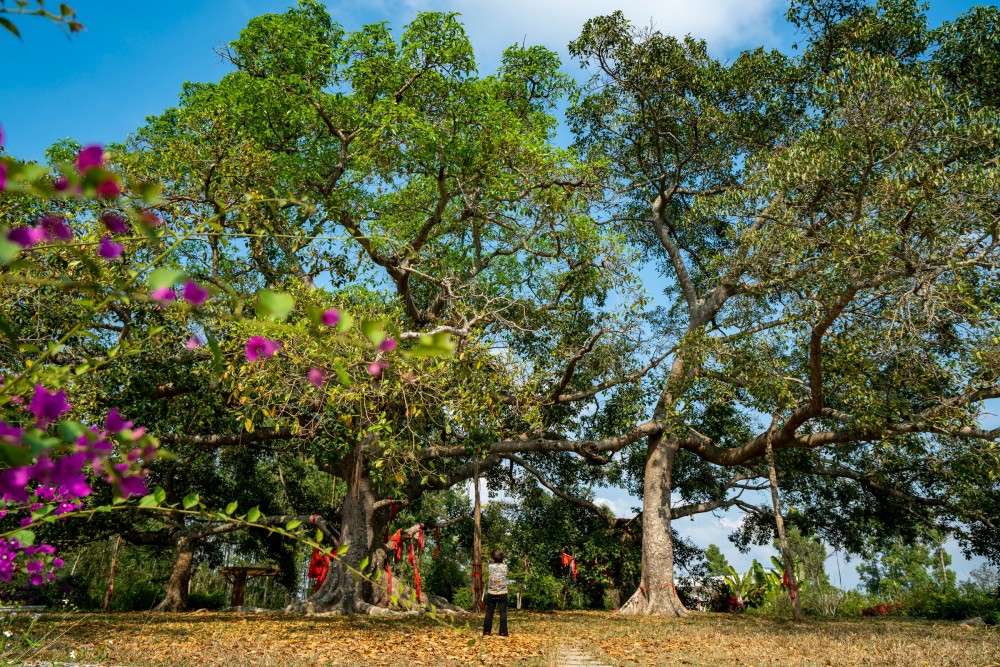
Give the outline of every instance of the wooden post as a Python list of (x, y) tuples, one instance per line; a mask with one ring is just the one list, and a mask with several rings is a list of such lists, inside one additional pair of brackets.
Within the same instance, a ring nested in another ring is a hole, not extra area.
[(103, 603), (103, 610), (107, 611), (110, 605), (111, 599), (114, 593), (114, 582), (118, 565), (119, 555), (122, 539), (118, 534), (114, 544), (110, 569), (108, 583)]
[(269, 585), (271, 578), (270, 576), (265, 576), (265, 585), (263, 599), (262, 607), (267, 608)]
[(231, 606), (236, 607), (244, 605), (247, 575), (246, 570), (234, 572), (233, 579), (233, 585), (231, 602)]
[(801, 602), (795, 577), (793, 562), (785, 531), (783, 519), (780, 508), (778, 488), (772, 440), (779, 416), (775, 415), (766, 435), (766, 456), (775, 520), (784, 563), (785, 576), (787, 580), (789, 593), (793, 608), (793, 621), (800, 622), (804, 620), (801, 608)]
[(472, 564), (473, 612), (480, 612), (484, 610), (483, 600), (482, 561), (481, 507), (479, 486), (478, 461), (474, 465), (473, 479), (474, 491), (474, 532)]

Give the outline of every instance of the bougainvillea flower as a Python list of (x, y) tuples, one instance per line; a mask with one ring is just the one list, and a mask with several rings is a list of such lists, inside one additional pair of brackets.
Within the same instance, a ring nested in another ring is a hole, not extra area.
[(54, 188), (56, 192), (62, 192), (66, 191), (69, 187), (69, 182), (68, 178), (64, 175), (60, 175), (54, 183)]
[(185, 282), (182, 292), (183, 298), (193, 306), (201, 306), (207, 299), (209, 295), (209, 291), (201, 287), (194, 281), (189, 280)]
[(63, 217), (53, 215), (44, 217), (39, 220), (39, 226), (44, 232), (49, 240), (55, 240), (67, 242), (73, 239), (73, 233)]
[(325, 326), (332, 327), (337, 325), (341, 319), (341, 316), (336, 309), (327, 309), (321, 315), (321, 321)]
[(308, 378), (311, 383), (318, 388), (322, 386), (324, 382), (325, 378), (325, 374), (323, 370), (319, 368), (312, 368), (308, 373)]
[(96, 193), (99, 198), (106, 199), (116, 199), (121, 193), (121, 187), (115, 179), (109, 178), (99, 183), (96, 189)]
[(77, 157), (76, 167), (82, 173), (91, 168), (104, 166), (104, 150), (102, 146), (98, 145), (90, 145), (80, 150)]
[(117, 408), (112, 408), (107, 414), (104, 427), (108, 433), (118, 433), (124, 430), (133, 428), (134, 422), (125, 420), (120, 414)]
[(387, 338), (379, 344), (378, 349), (381, 352), (387, 352), (391, 351), (395, 348), (396, 344), (395, 340), (392, 338)]
[(0, 472), (0, 492), (2, 492), (5, 500), (12, 500), (18, 502), (25, 502), (27, 499), (27, 491), (26, 487), (31, 478), (31, 467), (22, 466), (8, 469)]
[(35, 384), (35, 391), (28, 408), (35, 416), (37, 425), (42, 428), (58, 418), (72, 407), (68, 401), (64, 390), (60, 390), (52, 394), (39, 384)]
[(152, 291), (150, 295), (153, 300), (163, 303), (172, 302), (176, 300), (176, 292), (172, 288), (162, 287)]
[(124, 235), (130, 232), (129, 226), (125, 219), (115, 213), (107, 212), (100, 217), (100, 220), (111, 233), (117, 235)]
[(123, 245), (112, 241), (110, 237), (106, 235), (104, 235), (99, 243), (97, 252), (99, 256), (107, 260), (115, 260), (123, 254)]
[(8, 240), (17, 244), (24, 248), (31, 247), (45, 240), (46, 236), (45, 231), (38, 227), (23, 227), (14, 229), (8, 231)]
[(271, 358), (280, 348), (280, 343), (258, 336), (256, 336), (249, 339), (246, 344), (246, 357), (249, 362), (255, 362), (261, 359)]
[(156, 214), (150, 211), (142, 211), (139, 216), (142, 221), (147, 227), (154, 228), (162, 224), (162, 219)]
[(12, 444), (20, 444), (23, 433), (21, 429), (10, 425), (0, 420), (0, 440)]
[(379, 376), (386, 367), (385, 362), (377, 361), (372, 363), (367, 367), (367, 371), (370, 375), (375, 376)]
[(192, 336), (186, 343), (187, 349), (192, 350), (202, 346), (204, 342), (200, 337), (196, 336)]
[(124, 477), (119, 480), (117, 485), (118, 491), (121, 497), (126, 498), (139, 495), (145, 495), (148, 491), (144, 478), (137, 476)]

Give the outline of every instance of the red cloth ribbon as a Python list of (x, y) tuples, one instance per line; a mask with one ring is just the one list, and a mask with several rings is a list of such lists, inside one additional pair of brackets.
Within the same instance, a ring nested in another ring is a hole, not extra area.
[(317, 592), (324, 582), (328, 574), (331, 557), (329, 554), (322, 554), (318, 549), (314, 549), (310, 562), (308, 570), (308, 577), (317, 579), (313, 592)]
[(571, 569), (572, 575), (574, 582), (576, 581), (578, 572), (577, 567), (576, 559), (575, 558), (571, 560)]
[(572, 559), (572, 557), (568, 554), (563, 551), (561, 554), (561, 558), (562, 566), (565, 567), (569, 566)]
[(424, 525), (420, 524), (418, 535), (418, 549), (421, 555), (424, 549), (425, 539)]
[(408, 546), (408, 555), (407, 559), (410, 564), (415, 566), (415, 560), (412, 539)]

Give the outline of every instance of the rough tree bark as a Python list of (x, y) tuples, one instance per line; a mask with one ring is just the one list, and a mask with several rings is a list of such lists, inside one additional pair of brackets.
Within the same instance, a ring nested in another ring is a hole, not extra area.
[(644, 474), (642, 541), (642, 571), (639, 587), (618, 612), (626, 614), (641, 614), (683, 618), (687, 613), (674, 588), (673, 565), (674, 561), (671, 534), (671, 522), (670, 493), (672, 478), (672, 468), (679, 444), (675, 441), (666, 440), (661, 436), (652, 436), (649, 440), (649, 446)]
[(184, 611), (187, 606), (188, 592), (197, 541), (187, 536), (179, 536), (175, 542), (176, 553), (173, 566), (164, 599), (155, 607), (153, 611), (168, 612)]
[(766, 438), (766, 454), (771, 494), (778, 537), (783, 559), (785, 578), (787, 582), (788, 590), (793, 609), (793, 621), (800, 622), (804, 620), (797, 581), (795, 577), (793, 559), (787, 539), (780, 504), (773, 447), (773, 437), (779, 417), (775, 415), (768, 430)]

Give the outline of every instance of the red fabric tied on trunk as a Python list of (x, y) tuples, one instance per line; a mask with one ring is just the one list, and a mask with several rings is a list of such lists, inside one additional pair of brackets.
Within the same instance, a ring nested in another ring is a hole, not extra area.
[(314, 592), (318, 591), (324, 582), (328, 574), (331, 557), (329, 554), (322, 554), (318, 549), (314, 549), (310, 562), (308, 570), (308, 578), (316, 578), (316, 583), (314, 588)]
[(421, 523), (418, 533), (418, 549), (421, 555), (424, 549), (425, 537), (424, 526)]
[(571, 562), (572, 558), (568, 553), (562, 552), (561, 557), (562, 566), (565, 567), (569, 566), (570, 562)]
[(408, 563), (415, 566), (415, 560), (412, 541), (410, 541), (408, 549), (408, 558), (407, 556)]
[(391, 603), (392, 589), (392, 576), (391, 565), (387, 562), (386, 568), (387, 578), (387, 593), (386, 602), (387, 604)]
[(571, 569), (572, 575), (574, 582), (576, 581), (578, 572), (577, 567), (576, 559), (575, 558), (571, 560)]

